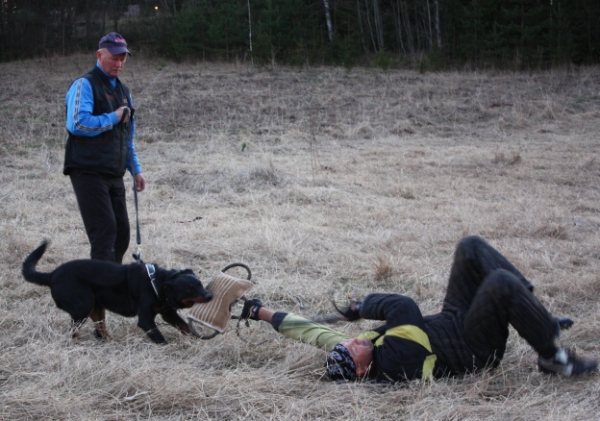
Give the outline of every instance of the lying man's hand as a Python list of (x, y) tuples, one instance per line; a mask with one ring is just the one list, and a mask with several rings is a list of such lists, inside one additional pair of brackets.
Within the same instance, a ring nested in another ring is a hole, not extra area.
[(239, 319), (246, 320), (250, 319), (253, 320), (260, 320), (258, 317), (258, 311), (262, 306), (262, 302), (256, 298), (251, 300), (247, 300), (244, 302), (244, 306), (241, 314)]
[(361, 302), (351, 301), (348, 306), (344, 309), (338, 308), (334, 301), (333, 304), (336, 310), (343, 316), (343, 320), (351, 321), (355, 321), (361, 319), (359, 312), (360, 312)]

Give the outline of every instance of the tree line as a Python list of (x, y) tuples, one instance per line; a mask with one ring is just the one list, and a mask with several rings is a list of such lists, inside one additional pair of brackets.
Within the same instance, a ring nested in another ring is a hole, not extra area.
[(176, 60), (248, 60), (258, 64), (281, 63), (295, 65), (374, 65), (385, 67), (417, 64), (431, 68), (497, 67), (523, 69), (545, 68), (566, 64), (594, 64), (600, 62), (600, 1), (595, 0), (0, 0), (0, 61), (5, 61), (94, 50), (101, 35), (114, 29), (124, 35), (132, 50)]

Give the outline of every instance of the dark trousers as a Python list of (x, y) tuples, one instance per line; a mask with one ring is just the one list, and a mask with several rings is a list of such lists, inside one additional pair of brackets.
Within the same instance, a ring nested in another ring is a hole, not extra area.
[[(559, 331), (557, 322), (533, 294), (533, 286), (509, 261), (480, 237), (472, 236), (461, 240), (456, 249), (446, 294), (441, 313), (425, 318), (440, 354), (442, 364), (449, 373), (470, 371), (486, 367), (496, 367), (505, 353), (510, 324), (544, 359), (553, 356), (557, 350), (555, 339), (558, 335)], [(454, 331), (455, 337), (448, 339), (442, 339), (450, 331)]]
[(70, 176), (87, 235), (91, 245), (91, 259), (108, 260), (121, 263), (130, 241), (130, 229), (126, 203), (126, 191), (122, 177), (112, 177), (89, 173), (73, 172)]

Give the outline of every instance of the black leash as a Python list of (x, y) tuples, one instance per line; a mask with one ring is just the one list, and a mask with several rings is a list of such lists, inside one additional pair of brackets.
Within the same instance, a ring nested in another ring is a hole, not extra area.
[(133, 181), (133, 185), (134, 199), (136, 218), (136, 241), (138, 246), (138, 250), (141, 243), (141, 239), (139, 221), (138, 201), (136, 184), (135, 177), (132, 173)]
[[(133, 153), (131, 153), (130, 159), (131, 171), (133, 183), (133, 188), (134, 200), (136, 219), (136, 242), (138, 246), (137, 254), (133, 254), (136, 260), (141, 262), (141, 238), (139, 220), (139, 211), (138, 204), (137, 189), (134, 171), (135, 170), (134, 165)], [(129, 108), (125, 108), (121, 121), (123, 121), (130, 112)], [(132, 140), (132, 151), (134, 145)], [(133, 118), (133, 112), (131, 116)]]

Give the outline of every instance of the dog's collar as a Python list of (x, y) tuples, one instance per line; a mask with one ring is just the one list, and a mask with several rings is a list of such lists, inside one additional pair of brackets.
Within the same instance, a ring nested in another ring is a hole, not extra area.
[(157, 297), (160, 297), (157, 286), (156, 285), (156, 275), (155, 277), (156, 271), (154, 265), (146, 263), (145, 262), (145, 267), (150, 280), (152, 286)]

